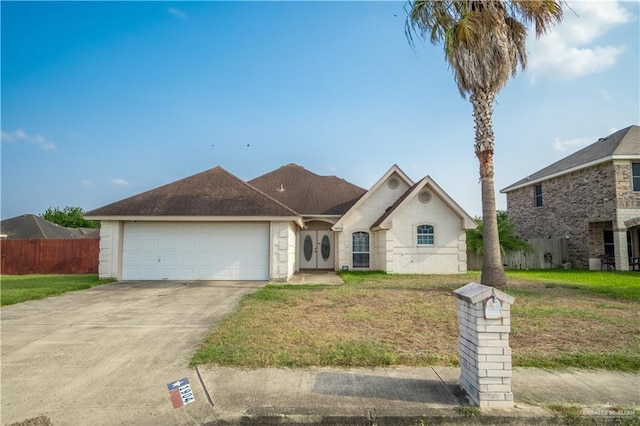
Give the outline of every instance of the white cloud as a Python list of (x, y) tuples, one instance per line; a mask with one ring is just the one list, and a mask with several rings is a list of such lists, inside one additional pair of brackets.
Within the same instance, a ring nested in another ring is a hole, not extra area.
[(36, 145), (43, 149), (48, 150), (55, 150), (56, 146), (54, 143), (47, 140), (43, 137), (39, 135), (35, 135), (33, 136), (28, 134), (22, 130), (17, 130), (13, 132), (7, 132), (3, 130), (1, 133), (1, 138), (2, 142), (12, 142), (10, 143), (22, 142), (31, 143)]
[(587, 138), (578, 138), (566, 140), (561, 140), (558, 138), (554, 138), (554, 149), (559, 152), (570, 150), (576, 150), (585, 146), (593, 142), (593, 139)]
[(169, 13), (181, 19), (186, 19), (187, 17), (187, 16), (184, 12), (180, 10), (175, 8), (170, 7), (166, 9)]
[(82, 185), (85, 186), (93, 186), (94, 184), (93, 182), (85, 179), (82, 179), (81, 182)]
[(577, 78), (590, 74), (601, 72), (615, 65), (618, 58), (625, 50), (625, 45), (607, 43), (599, 40), (615, 27), (631, 21), (631, 14), (617, 1), (581, 1), (571, 2), (564, 12), (564, 20), (549, 33), (536, 40), (534, 32), (530, 31), (528, 43), (530, 50), (528, 54), (528, 68), (531, 78), (534, 82), (539, 76), (546, 75), (565, 80)]
[(131, 183), (126, 180), (121, 178), (115, 178), (110, 180), (111, 183), (118, 186), (129, 186), (130, 184)]

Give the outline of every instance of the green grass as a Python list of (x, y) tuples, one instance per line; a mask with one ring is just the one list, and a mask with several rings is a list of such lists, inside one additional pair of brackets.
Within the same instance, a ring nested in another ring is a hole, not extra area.
[(462, 415), (465, 417), (471, 417), (480, 416), (482, 413), (480, 408), (476, 406), (456, 406), (455, 409), (457, 413)]
[[(192, 364), (210, 363), (251, 368), (276, 367), (337, 366), (345, 367), (457, 365), (457, 332), (456, 299), (451, 291), (473, 281), (480, 282), (480, 272), (456, 275), (393, 275), (380, 272), (350, 272), (339, 272), (346, 284), (339, 286), (270, 285), (244, 298), (238, 311), (219, 323), (193, 357)], [(509, 293), (517, 297), (512, 309), (511, 345), (514, 365), (544, 368), (600, 368), (622, 371), (640, 371), (640, 338), (636, 295), (640, 284), (640, 274), (614, 272), (508, 271)], [(611, 282), (623, 283), (617, 288)]]
[(116, 281), (112, 279), (100, 280), (96, 274), (77, 275), (3, 275), (0, 279), (0, 306), (4, 306), (61, 294), (72, 291), (87, 289), (99, 285)]
[(598, 369), (637, 372), (640, 366), (640, 364), (637, 354), (627, 353), (591, 353), (584, 351), (582, 352), (571, 352), (563, 354), (550, 355), (546, 356), (542, 354), (516, 354), (513, 356), (515, 365), (522, 367), (534, 367), (548, 370), (555, 369), (565, 369), (569, 367), (585, 369)]
[(612, 297), (622, 299), (640, 301), (640, 273), (636, 272), (630, 272), (614, 271), (606, 272), (602, 271), (568, 270), (555, 269), (551, 270), (511, 270), (507, 271), (507, 276), (509, 280), (517, 279), (544, 283), (550, 288), (554, 286), (560, 286), (597, 294), (601, 294)]

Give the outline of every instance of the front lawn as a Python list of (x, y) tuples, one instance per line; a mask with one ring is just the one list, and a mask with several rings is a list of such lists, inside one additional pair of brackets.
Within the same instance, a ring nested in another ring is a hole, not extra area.
[(97, 274), (77, 275), (4, 275), (0, 277), (0, 306), (5, 306), (31, 300), (39, 299), (72, 291), (91, 288), (90, 287), (116, 281), (112, 279), (100, 280)]
[[(205, 363), (251, 367), (270, 367), (341, 366), (348, 367), (457, 365), (457, 336), (456, 299), (451, 291), (471, 281), (479, 282), (479, 272), (462, 275), (388, 275), (381, 273), (350, 273), (342, 273), (345, 286), (313, 286), (271, 285), (243, 299), (240, 309), (215, 328), (192, 359), (192, 364)], [(640, 341), (637, 304), (640, 287), (640, 274), (617, 272), (574, 272), (575, 276), (560, 270), (557, 276), (544, 271), (508, 271), (509, 293), (517, 297), (512, 309), (512, 342), (514, 366), (603, 368), (625, 371), (638, 371), (640, 367)], [(617, 287), (610, 285), (612, 281), (622, 283)]]
[(613, 272), (552, 269), (554, 270), (547, 270), (529, 271), (523, 270), (508, 270), (508, 277), (515, 280), (525, 280), (546, 283), (548, 287), (555, 285), (559, 285), (568, 288), (578, 289), (589, 292), (606, 295), (616, 298), (640, 301), (640, 273), (636, 272)]

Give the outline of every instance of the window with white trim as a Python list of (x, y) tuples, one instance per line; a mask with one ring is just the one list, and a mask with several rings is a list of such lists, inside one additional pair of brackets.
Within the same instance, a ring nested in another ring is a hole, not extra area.
[(543, 206), (543, 198), (542, 185), (535, 185), (534, 189), (535, 207), (539, 207)]
[(636, 192), (640, 192), (640, 163), (632, 163), (632, 179), (633, 191)]
[(369, 268), (370, 264), (370, 254), (369, 233), (360, 231), (352, 234), (352, 264), (353, 268)]
[(434, 245), (434, 227), (430, 225), (418, 225), (417, 228), (417, 245)]

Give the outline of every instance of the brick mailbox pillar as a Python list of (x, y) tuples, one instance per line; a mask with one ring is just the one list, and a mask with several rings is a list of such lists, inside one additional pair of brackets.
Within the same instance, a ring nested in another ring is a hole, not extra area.
[(476, 283), (470, 283), (454, 291), (458, 299), (459, 349), (459, 362), (461, 370), (460, 384), (472, 401), (481, 408), (513, 408), (514, 404), (511, 389), (512, 365), (509, 343), (510, 325), (510, 307), (516, 298), (494, 288)]

